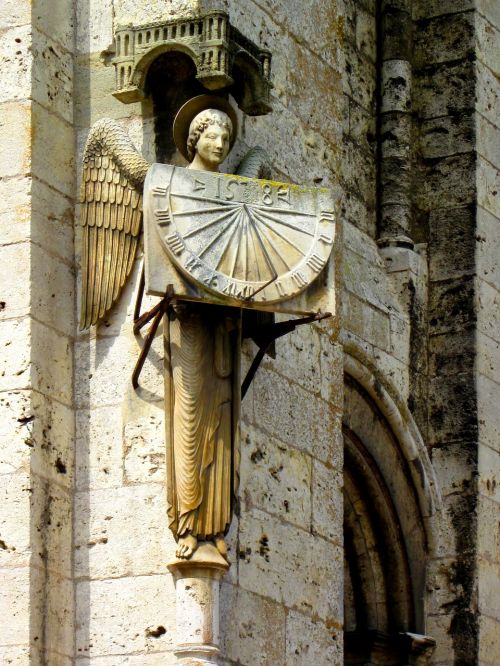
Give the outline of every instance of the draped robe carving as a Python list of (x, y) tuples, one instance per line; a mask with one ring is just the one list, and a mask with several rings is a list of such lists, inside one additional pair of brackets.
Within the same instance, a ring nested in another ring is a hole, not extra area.
[(230, 524), (234, 497), (237, 489), (239, 397), (232, 394), (239, 385), (239, 344), (240, 332), (238, 318), (227, 308), (187, 304), (172, 308), (169, 314), (165, 340), (166, 373), (165, 398), (171, 402), (167, 413), (166, 434), (168, 466), (167, 502), (170, 528), (179, 538), (190, 532), (199, 539), (209, 540), (226, 533)]

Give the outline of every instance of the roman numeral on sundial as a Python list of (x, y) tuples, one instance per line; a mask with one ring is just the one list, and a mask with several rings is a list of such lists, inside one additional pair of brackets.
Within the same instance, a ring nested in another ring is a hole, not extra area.
[(181, 254), (184, 248), (184, 244), (182, 240), (179, 236), (177, 232), (175, 232), (166, 237), (165, 239), (169, 247), (173, 253), (177, 255)]
[(323, 266), (323, 262), (321, 258), (316, 254), (312, 254), (307, 260), (307, 264), (311, 269), (315, 271), (319, 271), (322, 267)]
[(168, 186), (155, 186), (152, 190), (152, 194), (155, 196), (166, 196), (168, 193)]
[(335, 220), (335, 216), (333, 212), (331, 211), (321, 211), (320, 214), (320, 220), (323, 221), (334, 222)]
[(297, 271), (291, 275), (291, 277), (293, 281), (296, 285), (298, 287), (303, 287), (307, 285), (307, 280), (301, 271)]
[(155, 218), (156, 218), (160, 227), (164, 226), (168, 226), (171, 222), (171, 219), (169, 210), (166, 210), (158, 209), (154, 211)]
[(332, 245), (333, 243), (333, 239), (328, 236), (329, 235), (322, 233), (318, 238), (318, 240), (328, 245)]

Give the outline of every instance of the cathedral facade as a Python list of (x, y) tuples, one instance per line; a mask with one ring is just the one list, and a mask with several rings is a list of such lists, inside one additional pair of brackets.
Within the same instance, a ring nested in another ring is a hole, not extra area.
[[(335, 278), (329, 285), (335, 315), (278, 339), (262, 362), (241, 404), (238, 495), (227, 540), (230, 569), (219, 584), (220, 663), (234, 666), (333, 664), (492, 666), (500, 662), (500, 453), (498, 391), (500, 208), (499, 4), (493, 0), (124, 0), (3, 0), (1, 9), (0, 214), (2, 229), (0, 473), (3, 479), (0, 510), (0, 663), (20, 665), (158, 666), (180, 663), (176, 655), (176, 590), (167, 565), (176, 551), (167, 518), (163, 344), (160, 326), (135, 389), (130, 380), (145, 337), (132, 329), (143, 256), (142, 240), (120, 300), (94, 328), (79, 330), (81, 267), (80, 185), (84, 144), (94, 123), (105, 116), (118, 122), (147, 161), (184, 165), (170, 132), (176, 112), (190, 97), (215, 89), (228, 96), (238, 118), (238, 134), (224, 169), (230, 174), (253, 146), (265, 149), (266, 177), (278, 182), (330, 188), (336, 203)], [(258, 348), (248, 339), (242, 346), (242, 372), (248, 370)], [(142, 310), (154, 307), (157, 297), (145, 295)]]

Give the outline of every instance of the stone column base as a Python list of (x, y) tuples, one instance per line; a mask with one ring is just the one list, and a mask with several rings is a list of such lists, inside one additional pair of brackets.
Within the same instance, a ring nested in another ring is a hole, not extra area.
[(202, 543), (190, 559), (176, 559), (167, 565), (174, 577), (176, 592), (176, 605), (177, 645), (175, 653), (179, 664), (187, 666), (201, 666), (207, 664), (218, 665), (220, 656), (219, 643), (219, 582), (229, 569), (229, 564), (211, 543)]

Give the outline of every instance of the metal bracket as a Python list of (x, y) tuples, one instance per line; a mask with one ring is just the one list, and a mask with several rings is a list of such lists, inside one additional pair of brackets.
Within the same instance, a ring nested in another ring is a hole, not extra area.
[(332, 316), (331, 313), (317, 313), (306, 317), (276, 323), (268, 324), (258, 327), (254, 332), (250, 331), (246, 337), (250, 338), (258, 345), (259, 349), (246, 375), (241, 387), (241, 400), (244, 398), (266, 353), (275, 340), (294, 331), (297, 326), (317, 322)]
[[(298, 326), (318, 322), (332, 316), (331, 313), (316, 313), (305, 317), (257, 326), (254, 330), (251, 330), (244, 336), (253, 340), (259, 348), (257, 353), (246, 375), (241, 387), (241, 399), (243, 400), (267, 351), (276, 340), (294, 331)], [(174, 297), (173, 285), (169, 285), (163, 298), (150, 310), (140, 315), (140, 309), (145, 288), (144, 269), (143, 264), (134, 311), (134, 334), (138, 334), (143, 327), (153, 318), (153, 322), (144, 340), (144, 344), (132, 375), (132, 384), (135, 390), (139, 385), (139, 377), (161, 320)]]
[(139, 285), (134, 312), (134, 334), (138, 334), (141, 329), (153, 318), (153, 321), (144, 341), (142, 349), (132, 374), (132, 384), (134, 389), (137, 389), (139, 385), (139, 377), (146, 359), (149, 353), (151, 346), (159, 325), (163, 316), (167, 312), (168, 306), (174, 297), (173, 286), (169, 285), (163, 298), (150, 310), (139, 316), (142, 299), (144, 292), (144, 268), (143, 268)]

